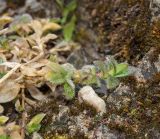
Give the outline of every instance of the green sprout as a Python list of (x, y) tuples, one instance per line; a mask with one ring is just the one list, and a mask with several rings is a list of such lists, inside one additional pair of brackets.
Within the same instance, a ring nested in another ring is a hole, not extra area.
[(42, 113), (38, 114), (32, 118), (30, 122), (28, 123), (26, 128), (28, 133), (31, 134), (34, 132), (36, 132), (40, 130), (41, 126), (41, 124), (40, 124), (43, 119), (44, 118), (46, 114)]
[(0, 79), (7, 73), (1, 72), (0, 73)]
[(53, 63), (53, 61), (50, 65), (50, 67), (52, 71), (48, 73), (46, 77), (47, 77), (48, 80), (54, 84), (59, 85), (63, 85), (64, 87), (65, 94), (66, 98), (71, 99), (74, 97), (75, 91), (75, 87), (73, 81), (71, 79), (73, 75), (74, 70), (73, 66), (69, 64), (67, 65), (62, 65), (64, 66), (57, 64), (59, 63)]
[(9, 47), (9, 42), (7, 37), (1, 36), (0, 39), (0, 48), (7, 49), (8, 51)]
[(108, 60), (104, 61), (96, 61), (95, 60), (94, 65), (87, 65), (83, 67), (79, 70), (76, 70), (72, 65), (68, 63), (63, 65), (59, 65), (61, 64), (51, 62), (51, 63), (49, 66), (51, 70), (47, 75), (46, 78), (52, 83), (58, 85), (63, 85), (64, 91), (66, 93), (64, 93), (67, 99), (72, 99), (75, 95), (75, 85), (77, 84), (88, 85), (97, 84), (100, 88), (101, 84), (100, 80), (104, 80), (108, 89), (112, 89), (119, 85), (120, 81), (119, 82), (119, 78), (128, 76), (130, 74), (129, 70), (128, 65), (127, 63), (122, 63), (118, 64), (116, 60), (111, 57), (109, 57)]
[[(73, 34), (75, 30), (76, 24), (76, 17), (74, 13), (77, 7), (77, 1), (75, 0), (70, 0), (72, 1), (65, 6), (64, 0), (56, 0), (56, 2), (60, 10), (62, 17), (61, 19), (57, 20), (56, 21), (60, 22), (61, 26), (62, 24), (63, 30), (63, 35), (65, 40), (67, 41), (71, 41), (73, 37)], [(54, 21), (56, 20), (52, 20)]]
[(12, 139), (7, 135), (0, 135), (0, 139)]

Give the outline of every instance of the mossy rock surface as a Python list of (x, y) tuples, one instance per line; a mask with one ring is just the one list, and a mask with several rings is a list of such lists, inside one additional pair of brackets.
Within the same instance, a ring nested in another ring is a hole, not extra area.
[[(79, 106), (75, 100), (69, 105), (67, 105), (70, 111), (63, 120), (66, 122), (63, 124), (64, 129), (59, 130), (57, 134), (66, 134), (71, 138), (89, 138), (95, 135), (103, 134), (103, 137), (109, 137), (107, 136), (119, 138), (142, 138), (146, 136), (149, 138), (158, 138), (160, 132), (159, 121), (159, 114), (158, 110), (160, 106), (159, 99), (160, 100), (158, 82), (160, 81), (159, 74), (157, 67), (153, 70), (151, 65), (159, 61), (160, 44), (159, 40), (160, 36), (159, 32), (160, 30), (160, 25), (158, 20), (153, 20), (153, 14), (150, 8), (150, 1), (142, 0), (118, 0), (114, 1), (106, 0), (102, 1), (94, 0), (82, 0), (79, 4), (78, 15), (81, 17), (78, 23), (76, 40), (80, 42), (84, 46), (82, 52), (90, 61), (94, 60), (96, 58), (89, 55), (88, 51), (90, 48), (98, 53), (102, 59), (108, 54), (114, 55), (119, 61), (127, 60), (130, 64), (140, 68), (145, 83), (141, 82), (134, 77), (130, 77), (122, 81), (121, 85), (115, 90), (105, 99), (108, 110), (107, 114), (102, 117), (98, 120), (94, 111), (87, 107)], [(68, 128), (64, 126), (69, 123), (75, 130)], [(79, 118), (83, 120), (80, 124), (74, 123)], [(150, 65), (148, 70), (146, 65)], [(87, 128), (87, 133), (83, 130)], [(88, 126), (84, 126), (87, 122)], [(53, 136), (57, 133), (53, 132)], [(49, 125), (51, 123), (45, 123)], [(145, 66), (145, 61), (147, 62)], [(89, 120), (87, 121), (88, 116)]]
[[(127, 61), (131, 65), (136, 67), (139, 69), (140, 75), (135, 76), (122, 79), (119, 87), (108, 92), (108, 96), (103, 98), (107, 105), (107, 112), (103, 117), (97, 116), (95, 110), (88, 106), (79, 104), (77, 98), (71, 101), (67, 101), (63, 98), (52, 98), (46, 101), (37, 103), (37, 105), (27, 110), (29, 116), (28, 120), (38, 113), (43, 112), (47, 114), (42, 124), (42, 127), (39, 133), (46, 139), (67, 139), (96, 138), (100, 137), (107, 138), (151, 138), (160, 139), (160, 111), (159, 113), (160, 105), (160, 83), (160, 21), (158, 15), (160, 15), (156, 10), (159, 7), (158, 0), (153, 0), (153, 4), (150, 0), (83, 0), (78, 1), (79, 5), (77, 13), (78, 20), (77, 29), (75, 35), (75, 40), (81, 44), (82, 48), (75, 51), (71, 54), (62, 54), (68, 56), (66, 61), (73, 63), (75, 67), (80, 67), (86, 64), (91, 63), (95, 60), (100, 59), (105, 59), (105, 55), (112, 55), (119, 61)], [(48, 1), (36, 1), (40, 6), (36, 9), (32, 9), (30, 4), (30, 11), (27, 7), (23, 12), (29, 12), (35, 17), (52, 17), (59, 16), (57, 9), (56, 11), (55, 1), (46, 0)], [(11, 15), (21, 14), (22, 7), (24, 3), (18, 7), (17, 3), (11, 4), (14, 3), (10, 1)]]

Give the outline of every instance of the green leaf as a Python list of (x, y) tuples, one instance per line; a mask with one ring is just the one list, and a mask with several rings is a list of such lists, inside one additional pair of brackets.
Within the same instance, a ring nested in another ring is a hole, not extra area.
[(119, 80), (116, 78), (112, 76), (108, 76), (108, 78), (106, 80), (107, 87), (108, 89), (112, 89), (116, 87), (118, 84), (119, 86)]
[(120, 63), (122, 64), (117, 64), (115, 68), (115, 69), (110, 70), (109, 73), (111, 76), (117, 77), (121, 77), (128, 76), (129, 72), (128, 74), (128, 64), (124, 63)]
[(41, 125), (40, 124), (43, 119), (44, 118), (46, 114), (42, 113), (41, 113), (39, 114), (38, 114), (32, 118), (30, 122), (28, 123), (26, 128), (27, 128), (28, 133), (32, 133), (36, 131), (40, 130)]
[(49, 65), (49, 66), (52, 70), (52, 71), (57, 73), (58, 72), (62, 73), (66, 73), (65, 69), (59, 64), (54, 62), (51, 62)]
[(2, 36), (1, 38), (0, 36), (0, 47), (4, 48), (5, 49), (9, 49), (9, 43), (7, 38)]
[(74, 12), (75, 8), (76, 10), (77, 5), (77, 1), (76, 0), (72, 0), (63, 10), (63, 14), (62, 12), (63, 17), (61, 21), (62, 24), (66, 23), (68, 17), (70, 13)]
[(7, 135), (0, 135), (0, 139), (9, 139), (11, 138)]
[(61, 19), (59, 18), (52, 18), (51, 17), (50, 22), (56, 23), (60, 23), (61, 21)]
[(116, 60), (111, 56), (107, 56), (106, 60), (105, 61), (105, 65), (107, 66), (107, 70), (109, 70), (114, 69), (117, 64), (118, 64)]
[(94, 66), (95, 64), (96, 69), (98, 72), (102, 72), (104, 74), (107, 70), (107, 66), (106, 68), (105, 62), (101, 61), (94, 61)]
[(5, 124), (8, 120), (9, 118), (5, 116), (0, 116), (0, 125)]
[(77, 7), (77, 1), (76, 0), (72, 0), (66, 7), (66, 10), (67, 8), (69, 12), (73, 12)]
[(134, 73), (136, 72), (134, 71), (138, 70), (134, 67), (126, 65), (126, 66), (125, 68), (125, 64), (124, 67), (120, 67), (124, 69), (123, 70), (115, 75), (115, 77), (125, 77), (130, 75)]
[(65, 9), (63, 12), (63, 16), (61, 20), (61, 24), (65, 24), (67, 20), (69, 13), (68, 9)]
[(54, 84), (55, 84), (59, 85), (62, 84), (66, 81), (65, 76), (67, 76), (60, 73), (50, 72), (47, 77), (47, 79), (50, 79), (48, 80)]
[(73, 65), (69, 63), (66, 63), (61, 66), (66, 70), (64, 71), (67, 71), (68, 76), (67, 74), (67, 79), (70, 79), (73, 74), (75, 71), (76, 70)]
[(31, 119), (31, 120), (27, 125), (29, 126), (33, 124), (40, 124), (41, 120), (42, 121), (46, 114), (42, 113), (38, 114)]
[(91, 65), (87, 65), (83, 67), (80, 71), (82, 80), (81, 84), (86, 84), (87, 85), (94, 84), (95, 82), (95, 85), (98, 81), (97, 75), (96, 74), (96, 70), (95, 66)]
[(74, 15), (73, 15), (69, 23), (68, 23), (64, 26), (63, 31), (64, 38), (66, 41), (70, 41), (72, 39), (73, 33), (75, 29), (76, 16)]
[(40, 130), (41, 126), (40, 124), (31, 124), (33, 125), (28, 127), (27, 125), (27, 131), (29, 134), (33, 134), (31, 133), (36, 132)]
[(116, 66), (116, 76), (123, 76), (124, 75), (125, 76), (128, 72), (128, 64), (126, 63), (122, 63), (117, 65)]
[(117, 74), (113, 77), (125, 77), (130, 75), (130, 71), (129, 73), (128, 69), (126, 69), (120, 73)]
[(7, 73), (1, 73), (0, 71), (0, 79)]
[(62, 83), (66, 82), (66, 80), (71, 79), (71, 77), (73, 73), (74, 72), (72, 72), (65, 70), (65, 68), (57, 63), (52, 63), (51, 62), (50, 67), (52, 70), (53, 71), (49, 72), (46, 78), (51, 82), (55, 84), (64, 84)]
[(64, 0), (56, 0), (56, 2), (58, 5), (61, 11), (63, 10), (64, 6)]
[(74, 83), (70, 80), (68, 80), (64, 85), (64, 93), (66, 98), (68, 99), (72, 99), (75, 95), (75, 87)]
[(15, 103), (15, 108), (17, 112), (22, 112), (24, 109), (20, 103), (19, 98)]
[[(106, 67), (106, 72), (105, 70), (104, 78), (107, 78), (109, 74), (111, 75), (112, 77), (116, 72), (116, 65), (118, 64), (116, 60), (111, 56), (107, 56), (105, 63)], [(109, 72), (110, 71), (112, 71), (111, 74)]]

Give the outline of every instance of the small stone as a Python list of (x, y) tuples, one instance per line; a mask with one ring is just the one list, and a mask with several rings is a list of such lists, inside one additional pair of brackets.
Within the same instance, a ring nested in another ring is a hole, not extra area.
[(94, 9), (91, 14), (93, 18), (94, 17), (95, 17), (97, 13), (97, 9)]
[(78, 93), (78, 98), (81, 104), (83, 102), (95, 108), (97, 112), (100, 112), (100, 114), (106, 113), (106, 105), (103, 99), (100, 98), (95, 92), (92, 88), (93, 87), (87, 86), (83, 87)]

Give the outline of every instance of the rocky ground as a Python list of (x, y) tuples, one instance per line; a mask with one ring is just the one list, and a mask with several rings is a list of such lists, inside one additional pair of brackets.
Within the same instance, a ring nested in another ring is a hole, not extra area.
[[(104, 99), (107, 106), (107, 113), (102, 116), (96, 114), (95, 110), (83, 104), (79, 104), (77, 98), (71, 101), (67, 101), (58, 97), (40, 102), (33, 107), (28, 107), (27, 110), (30, 117), (40, 112), (43, 112), (47, 114), (42, 126), (40, 133), (44, 138), (71, 138), (110, 139), (138, 138), (155, 139), (160, 139), (160, 54), (160, 0), (83, 0), (79, 2), (79, 6), (77, 12), (78, 22), (75, 37), (75, 41), (81, 45), (81, 48), (67, 54), (66, 61), (74, 64), (77, 68), (81, 67), (85, 64), (89, 64), (98, 59), (104, 59), (106, 55), (112, 55), (119, 61), (127, 61), (130, 65), (134, 66), (136, 70), (134, 75), (126, 78), (122, 79), (120, 84), (115, 90), (110, 90), (105, 94), (98, 94)], [(39, 1), (33, 0), (20, 1), (20, 0), (9, 1), (0, 0), (0, 14), (8, 13), (13, 16), (24, 13), (28, 13), (35, 17), (57, 17), (59, 14), (56, 8), (54, 0)]]

